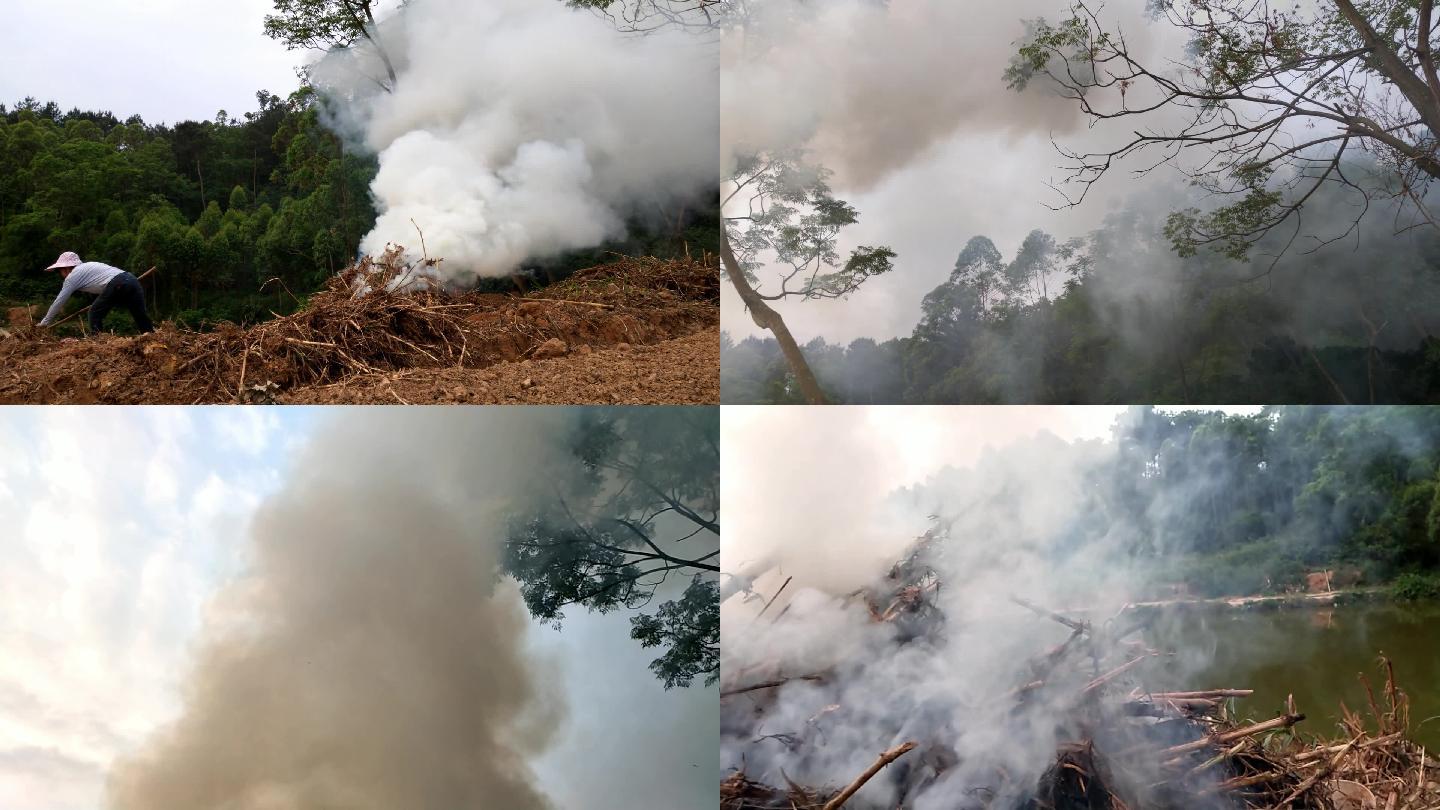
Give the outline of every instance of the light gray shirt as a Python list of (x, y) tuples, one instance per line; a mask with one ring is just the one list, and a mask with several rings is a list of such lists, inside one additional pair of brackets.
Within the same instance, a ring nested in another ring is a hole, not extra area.
[(40, 323), (41, 326), (47, 326), (59, 315), (68, 299), (76, 291), (99, 295), (114, 277), (125, 271), (100, 262), (84, 262), (74, 268), (65, 279), (61, 289), (54, 302)]

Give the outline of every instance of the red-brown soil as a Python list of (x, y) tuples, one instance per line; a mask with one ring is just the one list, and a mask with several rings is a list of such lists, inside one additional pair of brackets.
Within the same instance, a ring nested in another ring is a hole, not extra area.
[(500, 363), (484, 368), (411, 369), (387, 374), (356, 375), (334, 385), (309, 387), (276, 397), (279, 402), (313, 404), (406, 404), (429, 403), (485, 404), (713, 404), (719, 402), (719, 329), (714, 326), (685, 337), (650, 344), (622, 345), (595, 350), (584, 344), (563, 357)]
[[(68, 341), (11, 320), (13, 332), (0, 332), (0, 404), (45, 403), (184, 404), (242, 402), (554, 402), (643, 402), (666, 403), (718, 402), (718, 269), (712, 261), (627, 259), (578, 272), (565, 282), (522, 296), (384, 291), (384, 282), (404, 269), (367, 261), (337, 278), (297, 313), (246, 328), (226, 324), (211, 332), (194, 332), (166, 323), (149, 336), (107, 336)], [(353, 294), (357, 279), (375, 289), (364, 295)]]

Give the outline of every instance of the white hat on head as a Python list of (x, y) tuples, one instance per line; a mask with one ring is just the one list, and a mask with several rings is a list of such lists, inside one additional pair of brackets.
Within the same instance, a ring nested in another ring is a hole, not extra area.
[(75, 267), (83, 262), (77, 253), (68, 251), (61, 254), (55, 263), (44, 269), (47, 271), (70, 267)]

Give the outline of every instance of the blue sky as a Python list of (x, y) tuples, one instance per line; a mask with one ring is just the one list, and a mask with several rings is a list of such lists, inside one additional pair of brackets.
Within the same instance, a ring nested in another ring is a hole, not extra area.
[[(190, 655), (217, 589), (246, 568), (251, 515), (266, 497), (285, 484), (288, 467), (324, 425), (359, 414), (356, 408), (42, 408), (0, 408), (0, 624), (0, 808), (7, 810), (101, 810), (105, 774), (116, 756), (136, 749), (180, 711)], [(555, 662), (570, 710), (559, 740), (533, 767), (557, 808), (685, 807), (714, 794), (719, 709), (714, 689), (664, 690), (645, 668), (654, 653), (630, 641), (628, 615), (573, 612), (560, 632), (534, 625), (526, 643), (542, 660)], [(393, 427), (423, 422), (423, 409), (382, 409)], [(424, 458), (397, 459), (397, 469), (424, 471)], [(364, 470), (336, 469), (336, 478), (366, 474)]]

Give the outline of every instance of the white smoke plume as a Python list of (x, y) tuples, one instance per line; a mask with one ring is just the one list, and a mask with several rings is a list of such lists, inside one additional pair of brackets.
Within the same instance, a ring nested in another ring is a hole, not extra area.
[[(1006, 697), (1030, 679), (1028, 663), (1067, 638), (1067, 628), (1013, 604), (1013, 595), (1102, 624), (1153, 583), (1154, 572), (1136, 561), (1137, 529), (1109, 510), (1096, 479), (1117, 452), (1118, 442), (1066, 441), (1046, 431), (977, 453), (905, 487), (893, 464), (865, 462), (894, 436), (876, 430), (818, 430), (829, 448), (808, 462), (784, 429), (787, 418), (780, 415), (726, 435), (726, 461), (744, 470), (772, 466), (789, 474), (787, 490), (756, 490), (747, 478), (731, 490), (730, 503), (770, 503), (752, 517), (758, 538), (735, 538), (725, 549), (746, 548), (748, 559), (771, 547), (783, 568), (757, 579), (752, 593), (722, 603), (722, 690), (779, 676), (794, 679), (770, 693), (733, 695), (722, 702), (721, 766), (770, 785), (844, 786), (873, 763), (877, 753), (912, 739), (923, 747), (866, 785), (853, 803), (858, 807), (896, 807), (900, 782), (911, 768), (928, 768), (926, 748), (952, 748), (958, 760), (935, 781), (902, 798), (915, 809), (1017, 807), (1075, 730), (1064, 728), (1072, 694), (1035, 695), (1022, 705)], [(858, 519), (857, 509), (887, 516), (894, 529), (925, 522), (946, 536), (926, 560), (938, 584), (930, 598), (944, 617), (944, 631), (930, 637), (899, 622), (876, 622), (863, 602), (847, 593), (857, 581), (879, 584), (890, 566), (874, 562), (880, 551), (896, 562), (915, 535), (876, 538), (877, 519)], [(1202, 662), (1195, 656), (1159, 659), (1136, 673), (1145, 688), (1184, 683)], [(826, 519), (830, 491), (838, 484), (847, 495), (849, 528)], [(993, 409), (997, 427), (1026, 408)], [(761, 617), (762, 607), (790, 575), (794, 579)], [(792, 529), (782, 540), (764, 527), (777, 522)], [(812, 532), (799, 529), (804, 515), (816, 521)], [(797, 677), (822, 672), (819, 683)]]
[(563, 470), (552, 437), (560, 433), (562, 412), (529, 409), (479, 409), (462, 413), (369, 412), (335, 424), (300, 455), (282, 490), (262, 506), (252, 526), (253, 549), (248, 574), (226, 586), (211, 608), (189, 677), (182, 716), (110, 772), (109, 803), (114, 810), (276, 810), (506, 807), (518, 810), (546, 810), (552, 806), (529, 767), (548, 747), (565, 712), (552, 662), (526, 648), (527, 616), (514, 586), (500, 584), (496, 569), (504, 514)]
[[(836, 171), (838, 185), (851, 190), (865, 189), (910, 164), (931, 149), (959, 135), (1070, 132), (1083, 122), (1076, 104), (1061, 102), (1050, 90), (1038, 84), (1022, 93), (1008, 91), (1001, 75), (1026, 33), (1025, 21), (1042, 16), (1053, 22), (1067, 12), (1067, 4), (1054, 0), (1029, 0), (1000, 4), (928, 0), (748, 0), (743, 25), (726, 38), (722, 59), (722, 142), (729, 158), (746, 151), (808, 147), (820, 163)], [(1155, 27), (1143, 25), (1143, 8), (1137, 3), (1113, 16), (1125, 23), (1138, 54), (1148, 54), (1154, 46)]]
[(512, 273), (524, 263), (623, 236), (625, 219), (715, 188), (718, 145), (718, 50), (715, 39), (670, 29), (641, 36), (620, 32), (611, 21), (554, 0), (425, 0), (407, 5), (381, 23), (376, 35), (397, 70), (392, 93), (377, 89), (375, 54), (335, 53), (313, 66), (311, 78), (333, 98), (341, 99), (341, 129), (357, 134), (379, 158), (379, 172), (371, 188), (380, 214), (374, 230), (361, 241), (363, 252), (379, 255), (387, 243), (402, 244), (419, 257), (422, 231), (425, 253), (442, 261), (442, 276), (459, 283)]

